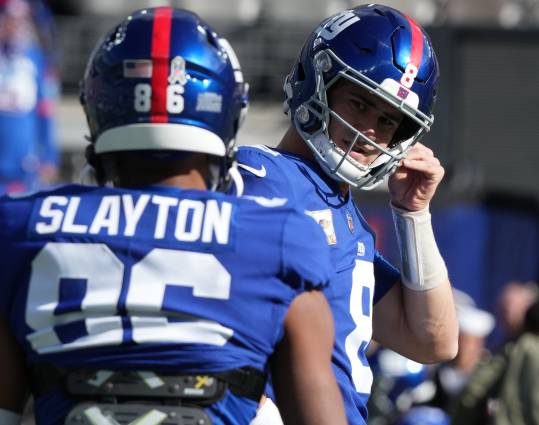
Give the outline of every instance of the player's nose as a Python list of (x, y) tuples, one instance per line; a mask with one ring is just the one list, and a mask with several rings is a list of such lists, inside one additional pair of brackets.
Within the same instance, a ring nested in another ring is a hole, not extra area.
[(363, 133), (367, 137), (372, 140), (376, 139), (376, 130), (377, 118), (375, 114), (371, 113), (368, 113), (358, 118), (354, 124), (354, 128)]
[(375, 130), (371, 127), (366, 127), (365, 126), (358, 128), (358, 129), (364, 136), (368, 138), (372, 141), (376, 141), (376, 134)]

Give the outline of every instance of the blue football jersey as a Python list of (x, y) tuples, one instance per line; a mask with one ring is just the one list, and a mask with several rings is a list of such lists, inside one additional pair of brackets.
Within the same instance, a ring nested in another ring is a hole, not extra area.
[[(283, 335), (283, 323), (289, 304), (304, 290), (324, 287), (333, 272), (324, 235), (318, 226), (301, 212), (289, 207), (285, 200), (248, 199), (207, 191), (185, 190), (162, 186), (151, 186), (136, 190), (71, 185), (19, 198), (5, 196), (0, 199), (0, 316), (8, 321), (30, 364), (42, 361), (69, 368), (142, 369), (204, 373), (229, 370), (247, 366), (267, 371), (268, 358)], [(217, 424), (246, 424), (255, 414), (257, 402), (230, 394), (207, 410)], [(57, 390), (35, 399), (37, 422), (47, 425), (60, 423), (74, 403)]]
[(335, 272), (329, 284), (324, 291), (332, 310), (336, 328), (333, 358), (333, 368), (342, 393), (349, 424), (366, 424), (367, 416), (366, 404), (370, 393), (373, 378), (365, 353), (372, 336), (372, 307), (400, 278), (400, 272), (384, 259), (375, 248), (375, 236), (355, 205), (351, 195), (343, 198), (336, 182), (327, 176), (318, 165), (296, 155), (262, 146), (241, 146), (237, 157), (245, 184), (245, 194), (272, 198), (284, 197), (319, 223), (325, 234)]

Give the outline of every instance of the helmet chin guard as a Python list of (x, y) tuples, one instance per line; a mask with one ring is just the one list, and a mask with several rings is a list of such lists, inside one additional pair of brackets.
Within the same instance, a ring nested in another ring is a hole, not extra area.
[[(286, 99), (285, 111), (290, 114), (294, 126), (302, 138), (313, 152), (316, 159), (326, 173), (334, 179), (365, 190), (373, 189), (395, 170), (410, 149), (429, 131), (434, 119), (432, 111), (436, 96), (438, 77), (438, 65), (430, 40), (421, 27), (411, 19), (394, 9), (378, 5), (364, 5), (338, 14), (326, 20), (311, 34), (290, 74), (286, 78), (284, 88)], [(388, 147), (382, 146), (354, 127), (332, 109), (328, 103), (328, 92), (342, 78), (378, 97), (403, 115), (403, 120)], [(353, 139), (346, 148), (339, 147), (332, 141), (329, 132), (329, 120), (335, 120), (352, 133)], [(378, 156), (369, 164), (361, 164), (349, 155), (357, 143), (371, 146), (379, 152)]]
[(385, 177), (390, 175), (395, 171), (400, 160), (404, 158), (410, 147), (413, 145), (411, 139), (401, 143), (390, 149), (379, 148), (383, 152), (374, 159), (371, 163), (364, 165), (355, 160), (339, 147), (323, 132), (319, 132), (314, 137), (307, 134), (302, 134), (304, 140), (314, 153), (317, 161), (322, 168), (328, 175), (336, 180), (344, 182), (354, 187), (369, 190), (373, 189), (383, 182)]

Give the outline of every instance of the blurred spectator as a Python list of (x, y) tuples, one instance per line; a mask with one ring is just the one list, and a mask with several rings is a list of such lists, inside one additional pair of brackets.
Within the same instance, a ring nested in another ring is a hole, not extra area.
[(507, 367), (500, 385), (500, 393), (495, 406), (494, 425), (516, 425), (539, 424), (539, 304), (537, 300), (527, 311), (524, 322), (524, 332), (514, 343), (508, 355), (507, 362)]
[(47, 0), (27, 0), (31, 8), (32, 17), (40, 46), (44, 51), (49, 63), (55, 67), (58, 53), (56, 49), (56, 28), (53, 14), (46, 1)]
[(53, 182), (57, 175), (58, 152), (56, 145), (53, 114), (58, 90), (57, 78), (50, 61), (39, 44), (30, 4), (24, 0), (0, 0), (0, 193), (32, 190)]
[(485, 356), (477, 366), (461, 394), (453, 405), (451, 411), (452, 422), (456, 424), (479, 424), (516, 425), (539, 424), (539, 306), (537, 300), (537, 284), (533, 282), (526, 283), (508, 282), (500, 295), (498, 305), (501, 323), (506, 334), (507, 340), (504, 345), (491, 356)]
[(521, 334), (524, 321), (525, 314), (527, 310), (534, 302), (537, 298), (539, 290), (536, 282), (529, 282), (509, 281), (503, 288), (498, 300), (497, 307), (499, 315), (499, 321), (505, 336), (506, 340), (513, 340)]
[(454, 296), (459, 326), (459, 347), (457, 355), (452, 361), (442, 364), (435, 370), (434, 379), (436, 390), (434, 397), (428, 404), (446, 410), (450, 410), (452, 404), (462, 391), (470, 376), (482, 357), (486, 354), (486, 338), (494, 328), (495, 321), (493, 316), (489, 313), (476, 307), (475, 303), (469, 295), (461, 291), (454, 290)]

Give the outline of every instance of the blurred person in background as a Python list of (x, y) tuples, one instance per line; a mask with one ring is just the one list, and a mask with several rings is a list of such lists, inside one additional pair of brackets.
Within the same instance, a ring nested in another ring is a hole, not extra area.
[(524, 319), (523, 332), (513, 345), (508, 355), (506, 369), (500, 387), (500, 392), (495, 404), (494, 425), (520, 425), (539, 424), (539, 301), (535, 301), (528, 309)]
[[(417, 362), (432, 363), (452, 359), (457, 351), (458, 328), (448, 272), (437, 246), (431, 224), (429, 205), (445, 172), (434, 152), (419, 141), (431, 127), (438, 84), (438, 63), (429, 36), (413, 19), (388, 6), (370, 4), (343, 11), (325, 20), (311, 33), (284, 84), (286, 99), (285, 108), (292, 122), (276, 149), (263, 146), (241, 146), (238, 158), (247, 194), (275, 198), (287, 198), (319, 223), (326, 234), (336, 275), (325, 292), (331, 306), (336, 326), (336, 340), (333, 356), (333, 366), (344, 399), (349, 424), (364, 424), (368, 421), (366, 405), (374, 379), (365, 354), (371, 339)], [(383, 182), (386, 177), (401, 257), (400, 270), (388, 262), (375, 247), (375, 235), (361, 214), (352, 194), (352, 188), (369, 190)]]
[(505, 341), (513, 340), (522, 334), (525, 319), (525, 315), (529, 307), (534, 303), (538, 296), (539, 290), (537, 283), (533, 282), (522, 282), (514, 280), (507, 283), (503, 288), (497, 300), (496, 308), (501, 329), (504, 335)]
[(56, 45), (56, 27), (53, 14), (46, 0), (27, 0), (31, 8), (32, 17), (36, 27), (36, 32), (41, 46), (44, 50), (46, 54), (53, 58), (59, 53), (55, 51)]
[(539, 423), (539, 346), (537, 342), (538, 319), (537, 312), (537, 283), (512, 281), (504, 286), (498, 298), (498, 319), (507, 338), (503, 345), (493, 351), (491, 355), (485, 355), (474, 370), (463, 390), (453, 404), (450, 412), (454, 424), (473, 424), (522, 425)]
[(58, 153), (56, 141), (54, 112), (58, 93), (58, 82), (56, 73), (47, 53), (41, 47), (30, 3), (25, 0), (0, 0), (0, 193), (9, 193), (34, 190), (54, 182), (58, 173)]

